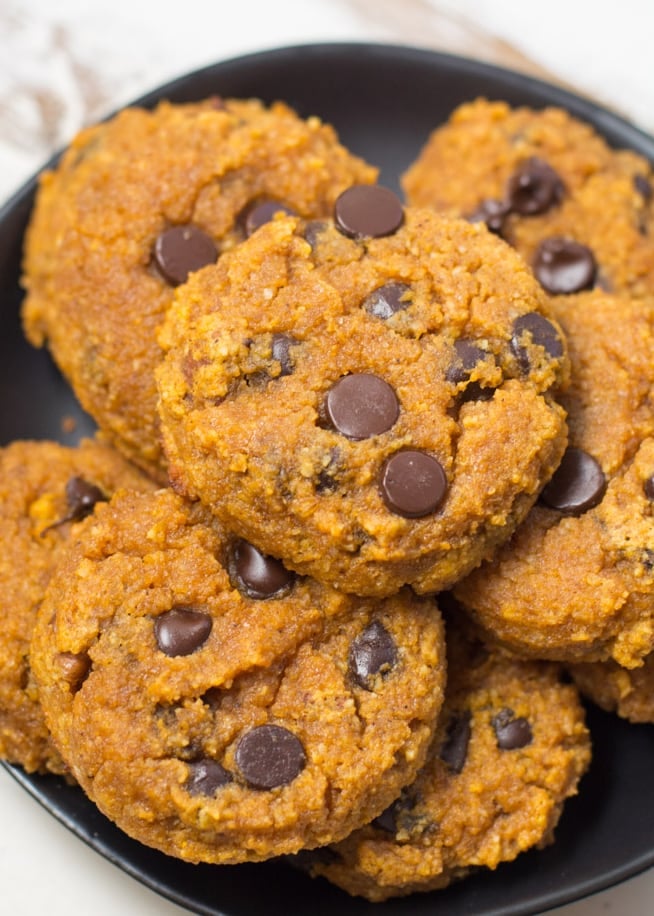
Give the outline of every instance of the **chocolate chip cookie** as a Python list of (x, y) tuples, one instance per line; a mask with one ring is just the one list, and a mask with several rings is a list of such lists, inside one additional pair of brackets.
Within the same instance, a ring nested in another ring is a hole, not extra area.
[(559, 109), (550, 107), (540, 111), (480, 99), (457, 108), (447, 123), (434, 131), (417, 160), (402, 177), (409, 202), (482, 221), (516, 247), (533, 268), (544, 287), (552, 294), (568, 294), (596, 287), (633, 297), (650, 296), (654, 293), (654, 178), (650, 163), (631, 151), (615, 151), (589, 126)]
[(173, 486), (200, 500), (229, 528), (297, 571), (361, 595), (389, 595), (408, 582), (420, 593), (441, 591), (489, 555), (522, 519), (561, 459), (566, 439), (564, 416), (554, 397), (567, 378), (568, 366), (562, 331), (548, 315), (545, 296), (520, 257), (483, 227), (404, 207), (393, 193), (381, 187), (359, 185), (345, 191), (336, 202), (333, 220), (307, 221), (280, 215), (215, 265), (198, 272), (178, 291), (159, 339), (167, 356), (158, 373), (162, 430)]
[(584, 722), (584, 712), (574, 686), (562, 684), (556, 664), (518, 659), (465, 640), (448, 626), (448, 685), (440, 722), (426, 763), (413, 784), (378, 818), (339, 843), (298, 858), (313, 875), (322, 875), (349, 892), (375, 901), (443, 887), (479, 866), (492, 869), (530, 848), (550, 844), (566, 799), (577, 792), (578, 784), (590, 761), (590, 738)]
[(334, 130), (314, 117), (304, 121), (282, 103), (266, 108), (257, 101), (211, 99), (198, 104), (161, 104), (153, 111), (129, 108), (108, 122), (80, 132), (56, 169), (42, 176), (26, 245), (23, 279), (27, 292), (23, 315), (28, 339), (38, 347), (46, 343), (84, 406), (105, 433), (130, 458), (163, 479), (164, 475), (157, 430), (153, 370), (160, 358), (155, 332), (179, 283), (192, 271), (212, 262), (281, 208), (308, 217), (326, 215), (339, 192), (353, 182), (373, 181), (377, 171), (340, 146)]
[(65, 772), (65, 766), (53, 745), (43, 719), (29, 659), (29, 646), (39, 604), (66, 543), (75, 535), (79, 522), (92, 512), (99, 501), (106, 501), (118, 487), (148, 488), (152, 486), (148, 479), (110, 448), (88, 439), (77, 448), (67, 448), (50, 441), (18, 441), (0, 450), (0, 578), (3, 588), (3, 599), (0, 614), (0, 758), (22, 765), (28, 771)]
[(650, 653), (644, 660), (640, 667), (627, 669), (613, 661), (590, 663), (581, 663), (569, 666), (569, 670), (577, 686), (583, 694), (603, 709), (635, 723), (654, 723), (654, 654)]
[(102, 507), (77, 535), (48, 587), (33, 640), (32, 657), (47, 720), (57, 744), (79, 783), (103, 812), (139, 841), (186, 860), (224, 863), (259, 860), (338, 839), (381, 812), (414, 776), (424, 761), (443, 697), (445, 667), (442, 622), (433, 599), (419, 599), (409, 591), (380, 602), (354, 598), (296, 575), (243, 540), (226, 535), (198, 504), (187, 504), (169, 489), (146, 495), (124, 492)]
[(559, 467), (525, 522), (492, 563), (483, 566), (454, 588), (457, 596), (491, 635), (521, 654), (570, 661), (597, 661), (611, 658), (627, 668), (637, 667), (654, 647), (654, 405), (652, 394), (654, 383), (654, 314), (651, 303), (616, 298), (597, 291), (553, 299), (551, 307), (566, 332), (572, 367), (570, 388), (561, 399), (568, 412), (570, 444)]

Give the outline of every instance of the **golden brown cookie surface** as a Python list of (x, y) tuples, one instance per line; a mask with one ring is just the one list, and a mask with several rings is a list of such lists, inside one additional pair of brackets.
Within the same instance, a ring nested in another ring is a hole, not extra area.
[(442, 700), (445, 669), (442, 624), (435, 603), (405, 593), (378, 603), (349, 597), (291, 573), (241, 540), (228, 539), (197, 505), (188, 505), (167, 489), (153, 495), (119, 494), (81, 532), (51, 584), (40, 615), (32, 652), (48, 723), (76, 778), (94, 802), (126, 832), (147, 844), (187, 860), (223, 863), (262, 859), (339, 838), (382, 810), (414, 775), (424, 759)]
[(640, 667), (627, 669), (613, 661), (590, 663), (581, 663), (569, 666), (569, 670), (576, 684), (582, 693), (599, 706), (607, 711), (616, 713), (621, 717), (635, 723), (654, 723), (654, 654), (649, 653)]

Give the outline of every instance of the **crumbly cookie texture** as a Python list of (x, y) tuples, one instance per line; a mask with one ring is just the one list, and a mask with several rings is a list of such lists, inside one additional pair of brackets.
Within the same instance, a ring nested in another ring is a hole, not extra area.
[(48, 588), (33, 639), (32, 656), (47, 722), (75, 777), (98, 807), (127, 833), (146, 844), (186, 860), (219, 863), (254, 861), (332, 841), (379, 814), (414, 776), (424, 761), (443, 699), (445, 662), (442, 620), (433, 599), (419, 599), (409, 591), (380, 602), (354, 598), (295, 575), (242, 540), (227, 537), (199, 505), (186, 504), (169, 489), (149, 496), (122, 491), (79, 531)]
[(544, 286), (555, 295), (596, 287), (633, 297), (654, 295), (654, 176), (649, 162), (632, 151), (614, 150), (591, 127), (558, 108), (547, 107), (541, 111), (479, 99), (458, 108), (446, 124), (434, 130), (418, 158), (402, 178), (408, 201), (417, 206), (432, 206), (441, 211), (483, 221), (513, 245), (531, 265)]
[(528, 519), (492, 561), (455, 586), (455, 595), (490, 635), (521, 654), (567, 661), (597, 661), (611, 658), (627, 668), (638, 667), (654, 647), (654, 403), (651, 397), (654, 383), (654, 312), (651, 304), (612, 297), (598, 291), (552, 299), (552, 309), (566, 332), (572, 367), (570, 388), (561, 399), (568, 412), (571, 446)]
[(334, 221), (304, 221), (281, 215), (216, 264), (198, 272), (178, 291), (159, 338), (167, 355), (158, 372), (162, 429), (173, 486), (202, 502), (230, 528), (296, 570), (361, 595), (388, 595), (408, 582), (420, 593), (440, 591), (491, 554), (521, 521), (561, 459), (566, 440), (565, 415), (554, 399), (567, 380), (568, 364), (562, 331), (549, 316), (546, 298), (520, 257), (483, 227), (441, 217), (431, 211), (406, 209), (386, 189), (357, 187), (338, 198)]
[(590, 663), (581, 663), (569, 666), (569, 671), (578, 687), (583, 694), (603, 709), (635, 723), (654, 723), (654, 654), (650, 653), (644, 660), (640, 667), (628, 669), (619, 665), (614, 661)]
[(37, 771), (66, 772), (66, 767), (52, 742), (40, 708), (38, 692), (30, 665), (29, 648), (38, 608), (50, 578), (68, 541), (75, 537), (80, 521), (93, 512), (96, 503), (106, 501), (119, 486), (146, 490), (155, 486), (114, 450), (87, 439), (77, 448), (68, 448), (51, 441), (17, 441), (0, 450), (0, 580), (3, 586), (3, 599), (0, 611), (0, 758), (22, 766), (29, 772)]
[(337, 195), (352, 182), (373, 182), (378, 172), (341, 146), (333, 129), (316, 118), (301, 119), (283, 103), (266, 107), (256, 100), (217, 100), (177, 105), (161, 102), (154, 111), (128, 108), (106, 123), (84, 130), (76, 137), (56, 169), (43, 175), (26, 241), (23, 281), (27, 291), (23, 317), (27, 337), (37, 347), (46, 343), (86, 409), (112, 441), (130, 458), (165, 480), (156, 420), (154, 370), (161, 356), (154, 334), (171, 300), (174, 286), (184, 281), (189, 272), (213, 261), (281, 207), (310, 218), (328, 213)]
[(349, 892), (376, 901), (410, 893), (441, 888), (479, 866), (492, 869), (532, 847), (543, 847), (551, 842), (566, 799), (575, 794), (591, 758), (590, 739), (576, 689), (561, 682), (559, 668), (553, 663), (521, 660), (497, 650), (490, 651), (453, 632), (448, 623), (448, 681), (445, 704), (427, 762), (416, 779), (382, 816), (333, 847), (306, 854), (299, 860), (314, 875), (322, 875)]

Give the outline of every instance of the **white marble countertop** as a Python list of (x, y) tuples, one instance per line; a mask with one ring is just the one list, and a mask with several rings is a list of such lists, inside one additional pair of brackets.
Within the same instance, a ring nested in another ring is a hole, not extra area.
[[(593, 5), (569, 0), (550, 0), (545, 7), (518, 0), (275, 0), (242, 0), (234, 5), (206, 0), (133, 0), (128, 4), (107, 0), (0, 0), (0, 204), (80, 127), (176, 75), (240, 54), (289, 44), (346, 40), (364, 40), (413, 44), (485, 59), (566, 85), (607, 105), (654, 134), (654, 80), (651, 67), (651, 44), (654, 33), (654, 4), (649, 0), (595, 0)], [(17, 786), (8, 774), (0, 769), (0, 912), (19, 916), (68, 916), (72, 912), (93, 912), (94, 916), (129, 914), (165, 916), (185, 912), (141, 886), (82, 844)], [(562, 916), (586, 916), (603, 913), (640, 916), (654, 911), (654, 870), (602, 893), (552, 912)]]

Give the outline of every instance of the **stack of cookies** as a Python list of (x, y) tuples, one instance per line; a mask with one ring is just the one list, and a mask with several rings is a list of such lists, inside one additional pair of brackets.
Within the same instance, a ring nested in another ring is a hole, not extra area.
[(654, 440), (653, 365), (654, 217), (651, 170), (636, 154), (612, 151), (591, 129), (556, 110), (536, 112), (481, 101), (465, 106), (435, 132), (403, 180), (407, 203), (376, 183), (377, 170), (343, 148), (332, 128), (315, 118), (303, 120), (285, 105), (215, 98), (194, 104), (128, 110), (77, 137), (55, 171), (43, 177), (25, 245), (24, 331), (35, 345), (46, 344), (99, 430), (97, 439), (69, 449), (52, 442), (15, 442), (0, 451), (0, 524), (6, 604), (1, 625), (0, 754), (9, 761), (73, 780), (130, 837), (187, 861), (227, 864), (287, 855), (292, 863), (372, 901), (432, 889), (551, 841), (566, 798), (575, 793), (590, 760), (590, 741), (578, 690), (635, 721), (654, 720), (647, 661), (654, 647)]

